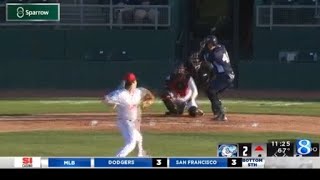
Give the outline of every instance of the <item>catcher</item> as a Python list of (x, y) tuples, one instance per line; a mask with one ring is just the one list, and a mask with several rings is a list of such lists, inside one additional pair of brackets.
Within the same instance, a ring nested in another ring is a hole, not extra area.
[(185, 64), (180, 64), (171, 75), (168, 76), (165, 83), (165, 91), (162, 95), (161, 98), (168, 111), (165, 115), (182, 115), (187, 108), (190, 117), (203, 116), (204, 112), (198, 108), (196, 101), (198, 94), (198, 90), (193, 78), (187, 70)]

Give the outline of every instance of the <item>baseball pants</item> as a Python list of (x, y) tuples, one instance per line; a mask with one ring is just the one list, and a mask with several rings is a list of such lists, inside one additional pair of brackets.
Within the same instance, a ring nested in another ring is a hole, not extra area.
[(128, 156), (135, 148), (137, 144), (138, 146), (138, 156), (142, 156), (143, 154), (143, 139), (142, 135), (136, 127), (135, 121), (131, 120), (118, 120), (118, 126), (124, 139), (125, 143), (125, 144), (119, 151), (116, 156), (119, 157), (124, 157)]

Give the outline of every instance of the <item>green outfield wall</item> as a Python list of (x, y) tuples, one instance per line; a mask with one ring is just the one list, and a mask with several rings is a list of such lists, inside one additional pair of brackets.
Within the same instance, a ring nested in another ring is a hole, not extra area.
[(295, 90), (320, 90), (320, 64), (316, 64), (312, 63), (308, 64), (306, 63), (302, 63), (284, 64), (268, 62), (240, 62), (239, 65), (239, 89), (272, 89)]
[(158, 31), (150, 30), (70, 30), (66, 31), (60, 30), (45, 31), (35, 30), (24, 30), (0, 30), (0, 37), (1, 41), (0, 46), (1, 53), (0, 68), (0, 88), (104, 88), (110, 88), (114, 86), (118, 83), (125, 72), (130, 71), (136, 72), (141, 82), (153, 88), (161, 88), (164, 77), (173, 65), (175, 54), (175, 41), (176, 37), (175, 33), (169, 30), (162, 30)]
[(96, 62), (54, 61), (21, 61), (18, 66), (16, 62), (5, 61), (1, 63), (0, 70), (0, 88), (32, 88), (69, 89), (112, 89), (119, 85), (125, 72), (133, 72), (137, 74), (139, 84), (154, 89), (162, 88), (166, 76), (169, 72), (171, 65), (168, 61), (123, 62)]

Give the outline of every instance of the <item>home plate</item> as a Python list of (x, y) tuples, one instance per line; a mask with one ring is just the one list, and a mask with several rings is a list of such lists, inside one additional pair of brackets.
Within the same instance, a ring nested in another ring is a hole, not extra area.
[(260, 125), (258, 123), (254, 123), (250, 126), (254, 127), (258, 127)]

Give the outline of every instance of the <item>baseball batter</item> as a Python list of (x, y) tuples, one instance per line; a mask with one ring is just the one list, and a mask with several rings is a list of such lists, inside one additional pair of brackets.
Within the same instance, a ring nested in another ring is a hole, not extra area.
[(115, 107), (117, 111), (117, 123), (123, 137), (125, 141), (124, 147), (120, 149), (116, 156), (119, 157), (125, 157), (128, 155), (138, 146), (138, 157), (146, 156), (146, 153), (143, 147), (143, 138), (140, 129), (140, 118), (141, 105), (143, 109), (144, 108), (150, 106), (154, 101), (154, 95), (148, 90), (144, 88), (137, 88), (137, 83), (136, 76), (132, 73), (127, 73), (124, 79), (125, 83), (123, 88), (118, 89), (104, 96), (104, 103), (112, 105), (116, 105)]
[[(205, 48), (200, 47), (202, 51), (200, 54), (200, 59), (203, 61), (210, 62), (212, 71), (214, 71), (215, 77), (210, 80), (209, 81), (206, 93), (211, 103), (212, 111), (215, 117), (212, 119), (222, 121), (227, 121), (227, 117), (226, 117), (222, 103), (220, 100), (219, 95), (229, 88), (233, 86), (233, 82), (235, 78), (235, 75), (232, 66), (230, 62), (229, 56), (225, 46), (219, 43), (217, 37), (213, 35), (210, 35), (204, 40), (205, 44)], [(204, 75), (208, 73), (204, 73)]]

